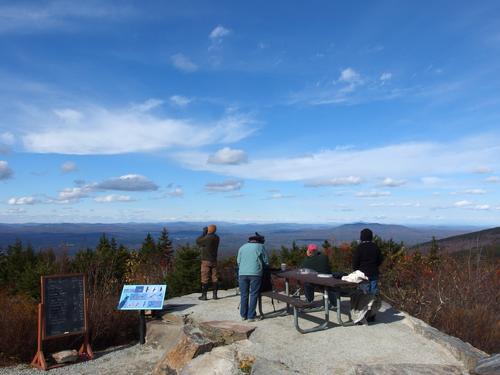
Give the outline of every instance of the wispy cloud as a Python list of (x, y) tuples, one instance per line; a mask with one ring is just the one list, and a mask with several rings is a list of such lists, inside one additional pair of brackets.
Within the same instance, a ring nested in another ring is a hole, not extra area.
[[(76, 111), (85, 116), (85, 121), (81, 121), (69, 123), (57, 116), (41, 114), (37, 112), (37, 116), (27, 116), (22, 141), (25, 149), (30, 152), (43, 153), (78, 154), (116, 154), (136, 152), (146, 152), (175, 147), (197, 147), (212, 144), (225, 144), (239, 141), (254, 132), (253, 121), (250, 116), (233, 112), (226, 115), (220, 119), (207, 123), (199, 123), (190, 119), (179, 119), (164, 116), (147, 111), (160, 104), (158, 100), (153, 99), (147, 101), (141, 105), (134, 105), (121, 109), (109, 109), (98, 106), (88, 106), (80, 108)], [(29, 126), (35, 122), (37, 126)]]
[(209, 35), (209, 38), (212, 40), (217, 40), (222, 38), (230, 34), (230, 30), (226, 28), (221, 25), (218, 25), (213, 29)]
[(127, 6), (122, 4), (116, 5), (109, 3), (90, 1), (76, 3), (71, 1), (47, 1), (43, 2), (36, 2), (29, 4), (22, 2), (16, 2), (11, 5), (0, 5), (0, 33), (20, 33), (24, 34), (29, 33), (65, 29), (77, 29), (79, 21), (83, 21), (95, 19), (106, 19), (109, 21), (117, 21), (130, 18), (135, 12)]
[(407, 183), (407, 181), (403, 179), (395, 179), (388, 177), (387, 176), (379, 185), (379, 186), (390, 187), (398, 187), (403, 185)]
[(358, 176), (349, 176), (345, 177), (340, 177), (322, 180), (310, 181), (305, 184), (305, 187), (313, 187), (336, 186), (358, 185), (362, 183), (362, 178)]
[(95, 189), (107, 190), (130, 191), (153, 191), (159, 189), (158, 185), (144, 176), (135, 174), (126, 175), (109, 179), (101, 182), (95, 185)]
[(457, 208), (463, 208), (475, 210), (488, 210), (492, 207), (488, 204), (476, 204), (470, 201), (466, 200), (462, 200), (454, 203), (453, 206)]
[(168, 190), (165, 194), (165, 196), (173, 198), (181, 198), (184, 196), (184, 192), (181, 186), (177, 185), (176, 185), (172, 183), (167, 186)]
[(392, 73), (387, 72), (383, 72), (385, 73), (382, 73), (379, 79), (383, 82), (392, 79)]
[(357, 197), (366, 198), (374, 198), (390, 196), (391, 194), (390, 192), (386, 191), (369, 191), (365, 192), (358, 192), (354, 195)]
[(60, 119), (66, 122), (74, 123), (78, 122), (83, 118), (83, 114), (81, 112), (68, 108), (64, 109), (57, 109), (53, 110), (54, 114)]
[(147, 112), (162, 105), (164, 103), (163, 100), (158, 99), (154, 98), (150, 98), (143, 102), (132, 106), (132, 109), (135, 110), (142, 112)]
[(483, 195), (487, 193), (487, 191), (483, 189), (479, 189), (475, 188), (477, 189), (468, 189), (464, 191), (465, 194), (478, 195)]
[(499, 183), (500, 181), (500, 177), (498, 176), (491, 176), (487, 178), (486, 177), (485, 181), (491, 183)]
[(31, 205), (35, 204), (39, 202), (35, 197), (30, 196), (26, 196), (24, 197), (13, 197), (9, 199), (8, 199), (7, 203), (10, 205)]
[(211, 164), (217, 164), (236, 165), (248, 162), (247, 154), (242, 150), (229, 148), (230, 147), (224, 147), (216, 152), (215, 154), (209, 156), (207, 162)]
[(15, 140), (15, 139), (14, 135), (10, 132), (2, 132), (4, 133), (0, 133), (0, 144), (2, 144), (10, 146), (14, 144)]
[(239, 190), (243, 187), (243, 181), (237, 180), (229, 180), (219, 183), (207, 183), (205, 186), (205, 190), (209, 192), (227, 192)]
[(61, 172), (67, 174), (78, 170), (78, 167), (76, 163), (72, 161), (67, 161), (61, 165)]
[(275, 200), (284, 199), (295, 198), (295, 196), (290, 194), (284, 194), (278, 191), (276, 192), (272, 192), (272, 194), (266, 198), (264, 199), (271, 200)]
[(171, 62), (174, 67), (184, 72), (194, 72), (198, 70), (198, 66), (188, 57), (182, 54), (183, 53), (178, 53), (176, 54), (171, 56)]
[(192, 101), (193, 100), (184, 96), (178, 95), (174, 95), (169, 98), (171, 103), (176, 106), (180, 107), (184, 107), (191, 103)]
[(492, 169), (486, 166), (479, 166), (474, 169), (473, 172), (479, 174), (485, 174), (492, 173), (493, 171)]
[[(500, 160), (497, 156), (500, 152), (500, 136), (492, 134), (452, 141), (448, 143), (426, 142), (419, 142), (391, 144), (385, 146), (362, 149), (349, 148), (345, 149), (324, 150), (311, 155), (269, 158), (251, 158), (248, 163), (237, 165), (223, 165), (206, 163), (210, 154), (202, 152), (185, 152), (175, 153), (173, 157), (187, 167), (194, 170), (203, 170), (244, 179), (251, 179), (275, 181), (304, 181), (309, 184), (313, 181), (329, 180), (335, 182), (356, 183), (356, 175), (363, 179), (372, 178), (379, 178), (380, 175), (397, 176), (401, 179), (405, 178), (422, 178), (424, 183), (440, 183), (443, 177), (458, 174), (469, 174), (473, 167), (486, 160), (493, 161), (496, 167), (500, 167)], [(343, 180), (346, 176), (354, 176), (354, 179)], [(457, 153), (458, 148), (461, 152)]]
[(124, 202), (129, 202), (133, 201), (132, 197), (131, 197), (127, 195), (118, 195), (110, 194), (112, 195), (99, 196), (94, 198), (94, 201), (100, 203)]
[(13, 177), (14, 172), (13, 171), (9, 166), (8, 162), (0, 160), (0, 180), (6, 180)]

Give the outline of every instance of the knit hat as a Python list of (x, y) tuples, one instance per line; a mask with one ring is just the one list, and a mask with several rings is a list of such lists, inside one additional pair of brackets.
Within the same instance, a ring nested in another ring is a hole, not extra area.
[(249, 242), (258, 243), (264, 244), (265, 240), (265, 237), (261, 235), (257, 232), (256, 231), (254, 236), (250, 236), (248, 240)]
[(212, 224), (208, 226), (208, 230), (207, 233), (209, 234), (213, 234), (215, 233), (217, 228), (216, 225)]
[(309, 244), (307, 248), (307, 255), (309, 256), (313, 254), (318, 248), (316, 244)]
[(360, 238), (361, 242), (371, 242), (373, 239), (373, 234), (371, 230), (367, 228), (366, 228), (362, 230), (360, 234)]

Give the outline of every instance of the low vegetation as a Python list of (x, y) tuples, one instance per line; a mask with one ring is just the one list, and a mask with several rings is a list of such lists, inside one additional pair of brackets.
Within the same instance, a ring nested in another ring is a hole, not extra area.
[[(138, 250), (128, 249), (103, 235), (95, 249), (80, 250), (72, 259), (64, 254), (56, 255), (51, 250), (39, 253), (18, 241), (0, 252), (0, 364), (7, 364), (30, 361), (36, 349), (36, 311), (40, 296), (40, 276), (61, 273), (81, 272), (86, 274), (90, 301), (89, 310), (91, 340), (96, 350), (115, 345), (125, 344), (137, 339), (137, 312), (116, 311), (116, 306), (122, 286), (126, 283), (168, 283), (168, 298), (198, 291), (200, 283), (199, 277), (200, 253), (198, 248), (188, 245), (181, 246), (175, 252), (165, 228), (157, 240), (148, 234)], [(498, 258), (478, 251), (454, 256), (440, 253), (437, 242), (427, 255), (407, 251), (401, 243), (376, 239), (385, 256), (380, 283), (383, 298), (397, 308), (405, 311), (425, 321), (444, 332), (458, 337), (487, 352), (497, 351), (500, 346), (500, 323), (497, 318), (500, 298), (500, 275)], [(334, 246), (326, 240), (321, 246), (329, 258), (334, 271), (351, 272), (352, 250), (356, 243)], [(277, 268), (284, 262), (290, 267), (298, 267), (305, 256), (305, 248), (293, 243), (290, 248), (284, 247), (270, 252), (271, 267)], [(219, 261), (222, 288), (234, 287), (236, 280), (236, 257), (230, 257)], [(78, 345), (73, 338), (60, 345)]]

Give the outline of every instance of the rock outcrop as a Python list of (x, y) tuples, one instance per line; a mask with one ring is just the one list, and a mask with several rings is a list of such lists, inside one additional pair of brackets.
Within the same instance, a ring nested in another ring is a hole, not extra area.
[[(244, 325), (229, 321), (209, 321), (196, 324), (191, 322), (183, 327), (181, 335), (175, 346), (170, 350), (168, 350), (156, 366), (153, 372), (154, 375), (189, 374), (199, 374), (202, 368), (205, 372), (209, 367), (213, 370), (211, 373), (231, 374), (238, 372), (238, 362), (234, 348), (222, 347), (238, 341), (247, 339), (256, 327), (248, 325)], [(210, 352), (210, 355), (201, 356), (202, 354)], [(218, 346), (217, 350), (211, 351)]]

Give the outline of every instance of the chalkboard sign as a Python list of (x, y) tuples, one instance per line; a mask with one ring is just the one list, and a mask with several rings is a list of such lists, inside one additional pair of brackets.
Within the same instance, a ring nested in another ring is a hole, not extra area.
[(86, 322), (85, 285), (85, 278), (83, 274), (74, 274), (70, 275), (42, 276), (42, 302), (44, 313), (44, 338), (58, 337), (73, 334), (81, 334), (86, 332)]

